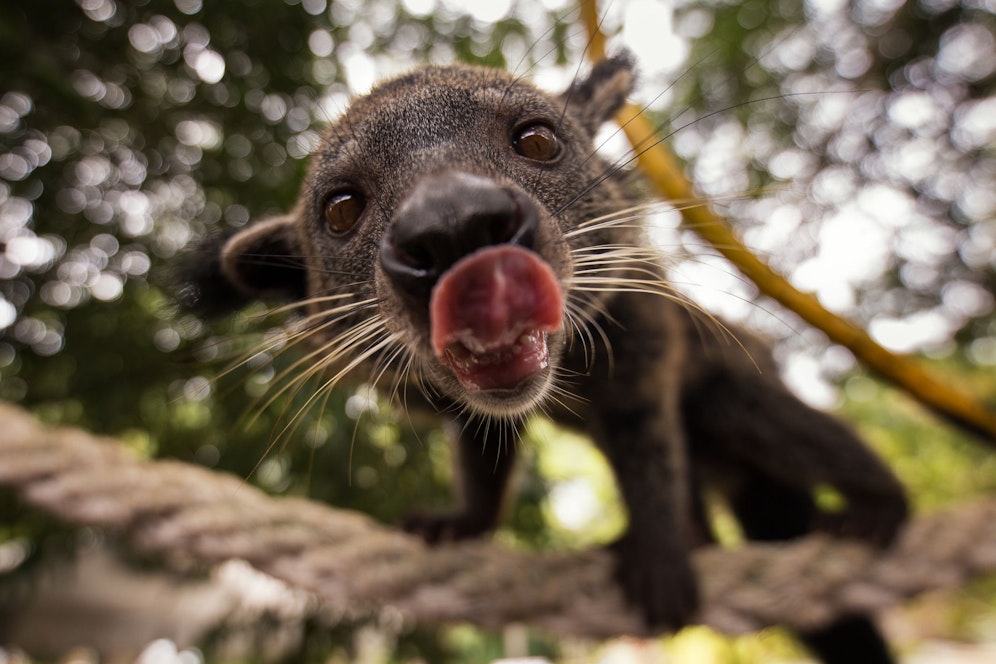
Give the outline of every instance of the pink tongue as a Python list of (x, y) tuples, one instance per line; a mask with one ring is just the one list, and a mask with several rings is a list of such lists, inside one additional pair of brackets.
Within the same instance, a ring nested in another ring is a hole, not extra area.
[(561, 328), (563, 304), (557, 280), (550, 266), (531, 251), (512, 245), (499, 245), (480, 250), (463, 258), (443, 274), (433, 290), (430, 304), (431, 342), (436, 355), (449, 366), (465, 388), (478, 390), (511, 389), (549, 365), (546, 334)]

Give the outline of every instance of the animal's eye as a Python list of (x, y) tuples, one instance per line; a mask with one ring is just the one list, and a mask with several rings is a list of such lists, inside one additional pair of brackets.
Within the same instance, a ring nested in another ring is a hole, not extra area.
[(329, 196), (324, 202), (324, 215), (329, 228), (334, 234), (343, 234), (352, 229), (358, 221), (364, 210), (366, 203), (365, 199), (361, 194), (351, 191), (344, 191)]
[(562, 151), (562, 146), (553, 128), (545, 123), (533, 123), (525, 126), (517, 130), (513, 138), (512, 145), (518, 154), (531, 160), (543, 162), (552, 162), (560, 156)]

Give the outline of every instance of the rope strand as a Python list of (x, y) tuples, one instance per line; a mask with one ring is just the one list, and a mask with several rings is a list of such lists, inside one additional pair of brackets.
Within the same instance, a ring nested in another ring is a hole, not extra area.
[[(411, 536), (382, 526), (365, 516), (297, 498), (269, 496), (236, 477), (180, 462), (140, 460), (116, 441), (72, 429), (46, 428), (20, 408), (0, 403), (0, 486), (9, 487), (29, 504), (73, 524), (100, 527), (121, 536), (139, 551), (160, 556), (170, 563), (212, 565), (238, 558), (291, 586), (311, 592), (330, 609), (355, 618), (391, 609), (407, 620), (419, 623), (464, 622), (491, 629), (513, 622), (527, 622), (558, 633), (603, 638), (624, 634), (647, 634), (637, 614), (625, 605), (613, 579), (611, 555), (601, 549), (558, 554), (515, 551), (484, 540), (431, 548)], [(922, 592), (961, 585), (974, 576), (996, 570), (996, 498), (919, 518), (910, 524), (894, 548), (879, 553), (860, 544), (816, 535), (786, 544), (747, 544), (731, 549), (709, 548), (693, 555), (704, 594), (700, 622), (727, 633), (744, 633), (777, 624), (810, 629), (840, 615), (881, 610)]]

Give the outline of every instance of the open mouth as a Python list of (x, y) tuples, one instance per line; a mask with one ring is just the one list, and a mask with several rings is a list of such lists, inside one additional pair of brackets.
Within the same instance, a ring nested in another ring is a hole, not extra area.
[(462, 386), (468, 390), (511, 390), (549, 367), (548, 334), (561, 328), (563, 313), (563, 299), (555, 276), (550, 266), (535, 253), (516, 245), (499, 245), (482, 249), (463, 258), (442, 275), (433, 290), (430, 304), (431, 342), (436, 356), (450, 368)]

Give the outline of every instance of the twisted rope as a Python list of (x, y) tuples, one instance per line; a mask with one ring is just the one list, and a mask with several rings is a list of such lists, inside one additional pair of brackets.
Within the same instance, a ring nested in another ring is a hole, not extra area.
[[(625, 605), (613, 580), (610, 554), (599, 550), (564, 553), (535, 553), (511, 550), (485, 540), (431, 548), (419, 540), (378, 524), (364, 516), (296, 498), (268, 496), (236, 477), (177, 462), (139, 460), (116, 441), (74, 430), (43, 427), (23, 410), (0, 403), (0, 486), (9, 487), (27, 503), (71, 523), (102, 528), (120, 535), (140, 551), (156, 554), (174, 563), (209, 565), (239, 558), (291, 586), (312, 592), (331, 610), (351, 619), (380, 612), (419, 623), (468, 622), (490, 629), (512, 622), (527, 622), (561, 633), (597, 637), (646, 633), (637, 614)], [(703, 603), (699, 621), (729, 634), (752, 631), (777, 623), (801, 629), (821, 625), (837, 615), (883, 609), (924, 591), (961, 585), (971, 577), (996, 570), (996, 500), (986, 500), (915, 520), (891, 550), (877, 553), (861, 545), (816, 535), (788, 544), (749, 544), (730, 550), (715, 548), (695, 553), (694, 563), (702, 581)]]

